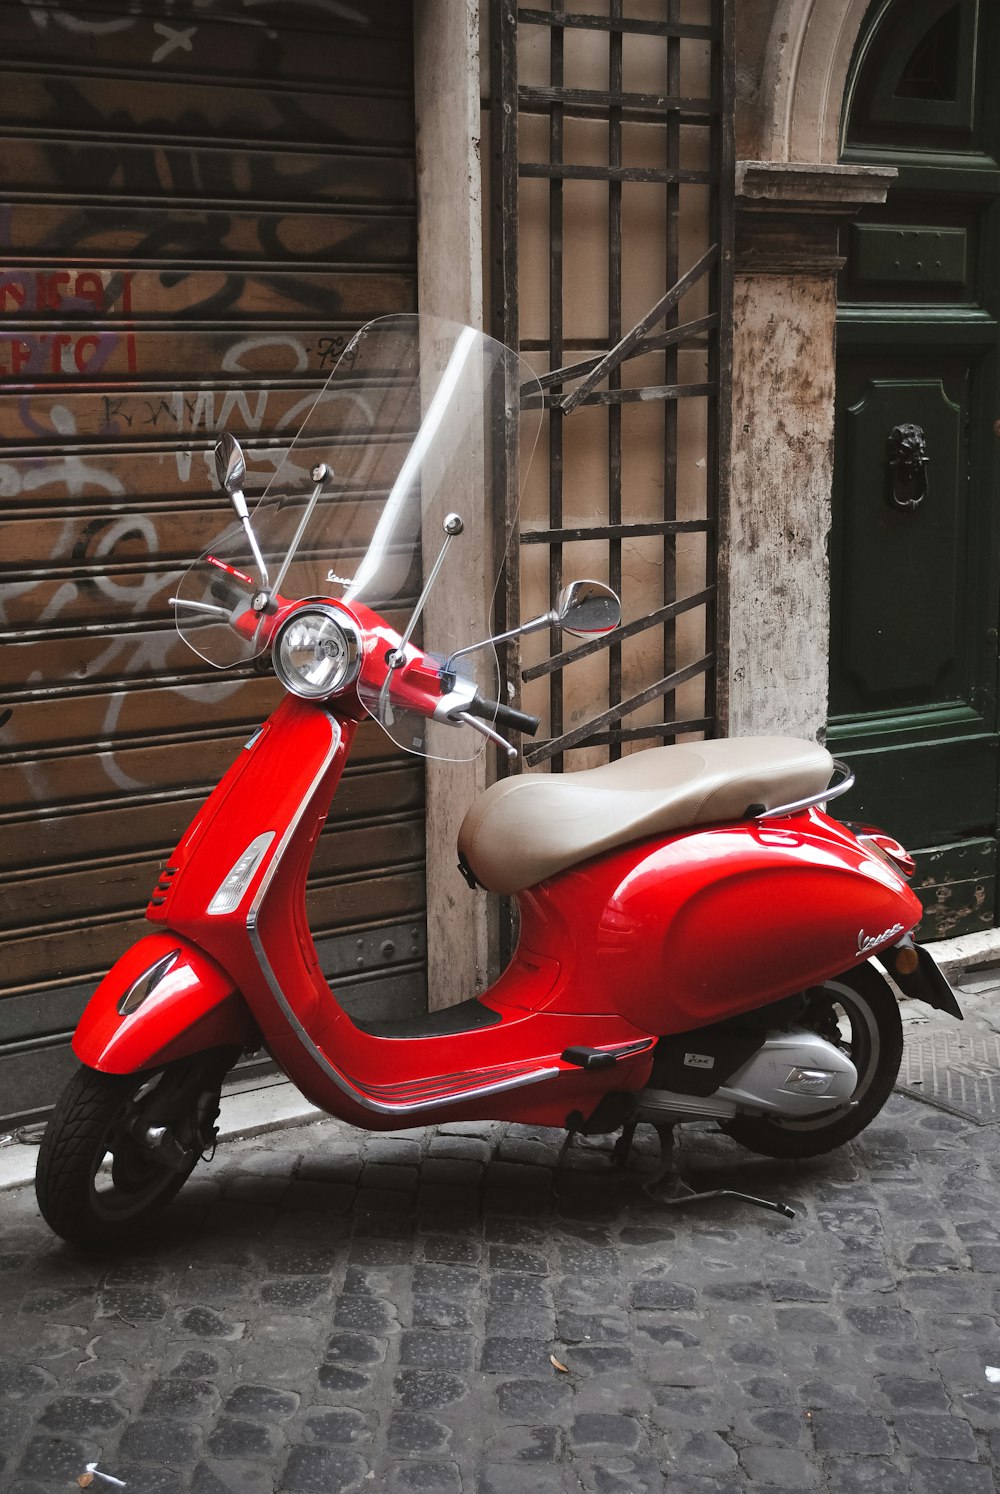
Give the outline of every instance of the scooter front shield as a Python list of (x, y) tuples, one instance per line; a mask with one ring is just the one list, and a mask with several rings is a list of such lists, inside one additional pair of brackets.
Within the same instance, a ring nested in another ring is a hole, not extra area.
[(214, 1047), (231, 1046), (251, 1049), (260, 1045), (260, 1031), (242, 995), (218, 963), (188, 940), (170, 931), (146, 936), (123, 955), (103, 979), (87, 1005), (73, 1039), (73, 1051), (82, 1063), (101, 1072), (123, 1074), (161, 1065)]

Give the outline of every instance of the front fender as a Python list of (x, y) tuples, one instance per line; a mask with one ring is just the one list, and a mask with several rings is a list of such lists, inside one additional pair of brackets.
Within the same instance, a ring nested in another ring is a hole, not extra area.
[(104, 1073), (124, 1074), (162, 1065), (207, 1049), (224, 1046), (258, 1047), (261, 1034), (240, 992), (218, 964), (191, 942), (169, 931), (144, 937), (119, 959), (97, 987), (84, 1012), (73, 1038), (73, 1051), (83, 1064)]

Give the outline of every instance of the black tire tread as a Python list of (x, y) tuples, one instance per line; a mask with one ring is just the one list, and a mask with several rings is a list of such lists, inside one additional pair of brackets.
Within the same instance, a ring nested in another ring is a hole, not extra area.
[(65, 1087), (46, 1128), (39, 1151), (35, 1181), (37, 1201), (41, 1212), (50, 1227), (66, 1241), (89, 1248), (112, 1243), (142, 1226), (151, 1215), (173, 1198), (188, 1176), (178, 1173), (175, 1184), (164, 1189), (141, 1215), (119, 1221), (105, 1220), (93, 1215), (90, 1205), (90, 1183), (93, 1158), (116, 1111), (136, 1084), (136, 1075), (106, 1075), (83, 1066), (73, 1075)]

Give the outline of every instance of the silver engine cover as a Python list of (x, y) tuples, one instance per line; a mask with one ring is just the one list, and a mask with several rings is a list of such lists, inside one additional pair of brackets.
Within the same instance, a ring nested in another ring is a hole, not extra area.
[(655, 1121), (703, 1118), (730, 1119), (740, 1114), (773, 1116), (800, 1120), (848, 1104), (858, 1083), (857, 1070), (849, 1058), (839, 1049), (815, 1033), (804, 1029), (770, 1033), (761, 1048), (714, 1093), (704, 1098), (671, 1091), (646, 1089), (637, 1097), (641, 1116)]

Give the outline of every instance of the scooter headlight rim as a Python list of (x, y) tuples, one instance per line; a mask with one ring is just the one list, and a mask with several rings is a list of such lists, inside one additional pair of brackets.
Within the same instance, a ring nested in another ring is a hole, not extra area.
[(334, 607), (321, 604), (310, 604), (295, 611), (281, 623), (272, 644), (272, 659), (276, 675), (286, 690), (302, 699), (321, 700), (341, 692), (353, 683), (360, 671), (362, 655), (362, 641), (360, 633), (352, 619)]

